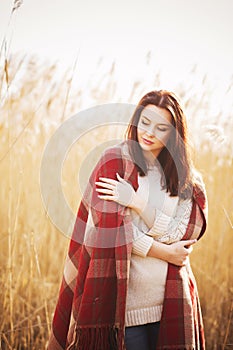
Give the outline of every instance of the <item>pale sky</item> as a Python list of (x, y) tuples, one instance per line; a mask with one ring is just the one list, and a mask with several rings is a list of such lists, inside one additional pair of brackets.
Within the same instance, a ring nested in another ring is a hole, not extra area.
[(85, 76), (89, 76), (95, 72), (96, 63), (101, 55), (106, 60), (118, 62), (121, 76), (129, 75), (138, 78), (138, 74), (145, 62), (146, 53), (151, 50), (159, 65), (172, 76), (176, 73), (178, 77), (187, 64), (196, 62), (207, 71), (225, 75), (231, 75), (233, 58), (233, 23), (232, 19), (233, 7), (233, 0), (146, 0), (142, 1), (122, 0), (115, 1), (107, 0), (81, 0), (25, 0), (12, 19), (11, 25), (7, 30), (7, 26), (13, 1), (2, 0), (0, 6), (0, 34), (1, 42), (5, 32), (11, 40), (10, 52), (19, 51), (27, 53), (36, 53), (43, 57), (55, 58), (64, 64), (73, 63), (78, 55), (78, 69)]

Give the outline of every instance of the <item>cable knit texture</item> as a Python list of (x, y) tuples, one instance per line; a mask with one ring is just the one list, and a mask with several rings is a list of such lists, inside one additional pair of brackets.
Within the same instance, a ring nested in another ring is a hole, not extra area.
[(141, 218), (131, 209), (131, 213), (133, 221), (134, 235), (134, 240), (131, 260), (129, 282), (126, 303), (126, 326), (132, 326), (160, 321), (161, 317), (168, 264), (165, 261), (147, 256), (154, 239), (161, 242), (169, 244), (178, 241), (184, 236), (190, 217), (192, 206), (192, 202), (190, 199), (184, 200), (174, 197), (170, 197), (168, 193), (161, 188), (161, 175), (157, 165), (149, 169), (147, 176), (142, 177), (138, 175), (138, 180), (139, 186), (137, 192), (146, 199), (150, 205), (156, 209), (156, 215), (153, 227), (150, 230)]

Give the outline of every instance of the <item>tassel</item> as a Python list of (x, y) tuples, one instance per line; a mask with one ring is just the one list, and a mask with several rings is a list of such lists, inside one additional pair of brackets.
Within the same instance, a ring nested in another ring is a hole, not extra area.
[(67, 350), (117, 350), (122, 349), (121, 344), (119, 348), (120, 342), (117, 340), (123, 339), (123, 335), (120, 336), (120, 339), (118, 339), (119, 333), (119, 329), (114, 326), (105, 326), (85, 327), (77, 326), (74, 331), (75, 332), (73, 342), (68, 346)]

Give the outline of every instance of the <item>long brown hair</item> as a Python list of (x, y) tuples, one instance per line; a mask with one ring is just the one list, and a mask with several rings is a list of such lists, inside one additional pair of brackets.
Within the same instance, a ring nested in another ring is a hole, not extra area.
[(191, 177), (191, 161), (189, 155), (187, 137), (187, 128), (185, 115), (175, 94), (165, 90), (160, 90), (158, 91), (152, 91), (143, 96), (137, 106), (126, 131), (126, 139), (137, 142), (128, 142), (130, 154), (135, 164), (140, 175), (145, 176), (148, 170), (146, 162), (141, 148), (138, 141), (137, 130), (138, 124), (142, 110), (148, 105), (151, 104), (169, 111), (172, 117), (172, 130), (167, 143), (158, 156), (157, 159), (161, 167), (162, 177), (162, 187), (168, 191), (172, 197), (178, 195), (183, 198), (187, 198), (191, 195), (193, 183)]

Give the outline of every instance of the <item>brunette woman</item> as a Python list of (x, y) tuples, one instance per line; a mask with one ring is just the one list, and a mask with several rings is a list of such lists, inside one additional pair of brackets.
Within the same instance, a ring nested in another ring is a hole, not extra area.
[(194, 168), (189, 157), (185, 116), (177, 97), (171, 92), (161, 90), (149, 92), (139, 102), (129, 124), (126, 134), (126, 140), (104, 152), (91, 175), (80, 205), (70, 245), (62, 284), (53, 322), (53, 327), (48, 349), (112, 350), (205, 349), (203, 325), (196, 283), (189, 262), (189, 255), (192, 250), (192, 246), (206, 231), (207, 204), (204, 186), (201, 177)]

